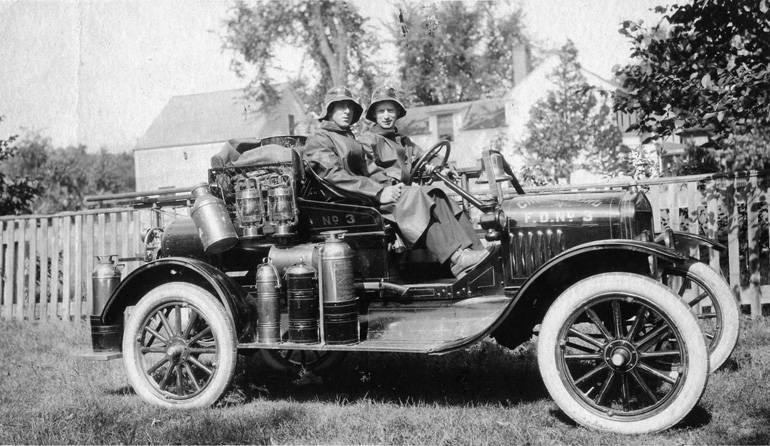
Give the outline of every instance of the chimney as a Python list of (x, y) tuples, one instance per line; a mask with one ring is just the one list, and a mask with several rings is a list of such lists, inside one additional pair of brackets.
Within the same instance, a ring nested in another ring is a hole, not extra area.
[(512, 50), (513, 87), (517, 86), (524, 80), (531, 70), (529, 48), (523, 43), (520, 42), (515, 44)]

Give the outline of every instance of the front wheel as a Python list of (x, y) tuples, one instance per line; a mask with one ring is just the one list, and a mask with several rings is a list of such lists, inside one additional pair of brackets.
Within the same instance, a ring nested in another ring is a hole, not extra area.
[(198, 408), (210, 406), (222, 396), (231, 382), (237, 359), (236, 338), (233, 325), (223, 307), (212, 294), (195, 285), (177, 282), (161, 285), (147, 293), (135, 307), (126, 325), (123, 342), (124, 364), (130, 383), (138, 395), (148, 403), (171, 408)]
[(575, 284), (559, 296), (548, 311), (542, 323), (538, 343), (538, 359), (541, 375), (549, 392), (561, 409), (576, 422), (594, 429), (631, 434), (649, 433), (664, 430), (682, 420), (698, 402), (705, 388), (709, 371), (708, 352), (696, 319), (670, 289), (650, 278), (628, 273), (608, 273), (590, 277)]

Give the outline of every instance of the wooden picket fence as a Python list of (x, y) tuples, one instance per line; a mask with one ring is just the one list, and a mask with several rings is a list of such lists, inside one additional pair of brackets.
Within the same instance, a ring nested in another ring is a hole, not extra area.
[(187, 213), (186, 209), (179, 211), (152, 209), (118, 208), (46, 215), (35, 215), (0, 218), (0, 319), (81, 321), (91, 314), (93, 294), (91, 276), (98, 255), (118, 255), (120, 263), (125, 263), (124, 276), (140, 265), (145, 252), (142, 237), (144, 229), (161, 225), (170, 219)]
[[(141, 238), (144, 228), (162, 225), (171, 219), (188, 214), (189, 207), (166, 208), (157, 206), (142, 209), (126, 208), (102, 209), (52, 215), (36, 215), (0, 218), (0, 319), (85, 321), (91, 313), (93, 294), (91, 277), (96, 255), (118, 255), (121, 263), (125, 263), (124, 276), (140, 265), (145, 250)], [(752, 172), (729, 176), (705, 175), (656, 179), (631, 184), (627, 182), (573, 186), (530, 188), (528, 193), (614, 189), (643, 188), (652, 204), (657, 233), (667, 224), (675, 230), (684, 230), (715, 238), (720, 229), (727, 234), (727, 262), (719, 252), (709, 251), (704, 259), (717, 269), (721, 267), (736, 296), (756, 316), (761, 313), (761, 304), (770, 303), (770, 285), (763, 285), (769, 274), (767, 241), (770, 236), (770, 227), (767, 223), (767, 205), (769, 198), (770, 172)], [(700, 251), (694, 249), (691, 255), (700, 257)]]

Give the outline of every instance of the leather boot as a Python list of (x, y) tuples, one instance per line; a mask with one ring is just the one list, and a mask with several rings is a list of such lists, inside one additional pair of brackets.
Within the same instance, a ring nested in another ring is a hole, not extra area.
[(451, 272), (457, 279), (484, 260), (490, 255), (489, 251), (485, 249), (474, 250), (470, 249), (458, 249), (450, 258)]

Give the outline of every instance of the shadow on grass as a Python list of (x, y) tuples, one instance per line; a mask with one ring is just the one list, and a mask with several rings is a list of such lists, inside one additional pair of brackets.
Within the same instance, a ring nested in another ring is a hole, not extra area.
[[(681, 421), (671, 428), (673, 430), (684, 429), (682, 430), (699, 428), (708, 425), (711, 421), (711, 414), (704, 408), (697, 404), (688, 415)], [(561, 410), (557, 408), (558, 409), (551, 409), (549, 412), (552, 417), (564, 424), (571, 427), (578, 427), (579, 425)], [(741, 445), (746, 443), (737, 443)]]
[(122, 396), (127, 396), (136, 395), (136, 393), (133, 388), (129, 385), (115, 389), (106, 391), (105, 393), (109, 395)]
[(678, 423), (672, 429), (691, 429), (700, 428), (709, 424), (712, 418), (711, 413), (698, 404)]
[(242, 358), (240, 370), (234, 381), (234, 393), (239, 394), (242, 404), (259, 398), (350, 403), (366, 399), (385, 403), (406, 404), (420, 403), (446, 405), (489, 404), (506, 406), (547, 398), (548, 394), (540, 377), (533, 348), (521, 348), (513, 351), (489, 342), (482, 342), (466, 350), (441, 356), (397, 353), (352, 353), (335, 369), (319, 375), (301, 376), (296, 371), (276, 372), (269, 369), (256, 358)]

